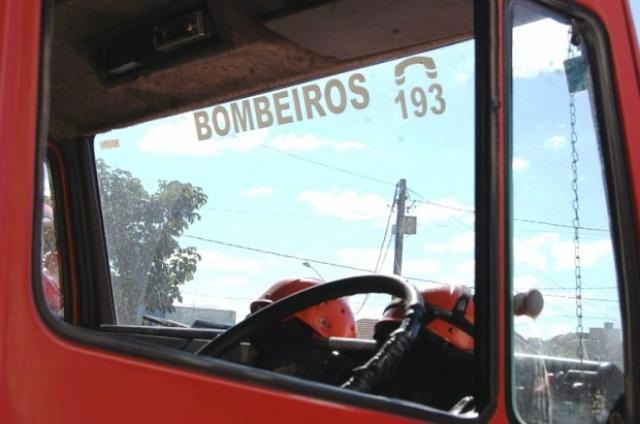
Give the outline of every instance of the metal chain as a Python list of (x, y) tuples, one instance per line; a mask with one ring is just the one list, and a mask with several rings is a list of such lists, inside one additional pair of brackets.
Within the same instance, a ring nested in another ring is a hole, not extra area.
[[(570, 90), (569, 103), (571, 130), (572, 161), (571, 166), (573, 175), (572, 188), (574, 197), (572, 203), (574, 215), (572, 224), (573, 224), (574, 235), (573, 239), (574, 255), (575, 298), (576, 300), (576, 316), (577, 320), (576, 331), (578, 342), (576, 354), (581, 361), (584, 359), (584, 354), (583, 333), (584, 335), (583, 320), (582, 289), (580, 254), (580, 221), (579, 208), (580, 206), (578, 176), (578, 166), (579, 156), (577, 150), (577, 146), (578, 138), (576, 130), (576, 116), (575, 95)], [(569, 61), (575, 57), (575, 53), (572, 45), (574, 41), (571, 26), (569, 29), (569, 40), (567, 54)]]

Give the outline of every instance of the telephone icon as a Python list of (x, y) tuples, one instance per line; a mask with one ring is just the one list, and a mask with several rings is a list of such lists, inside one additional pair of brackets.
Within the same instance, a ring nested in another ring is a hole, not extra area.
[(419, 65), (424, 66), (427, 77), (433, 79), (437, 78), (437, 72), (435, 63), (433, 59), (429, 57), (425, 56), (414, 56), (406, 59), (398, 63), (395, 67), (394, 73), (395, 77), (395, 81), (397, 85), (402, 85), (405, 81), (405, 71), (409, 66), (414, 65)]

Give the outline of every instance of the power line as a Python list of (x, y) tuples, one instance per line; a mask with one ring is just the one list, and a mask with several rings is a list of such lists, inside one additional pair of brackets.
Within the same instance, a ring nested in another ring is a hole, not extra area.
[(373, 270), (364, 268), (354, 267), (349, 265), (339, 264), (331, 262), (307, 258), (289, 254), (272, 251), (238, 244), (192, 235), (183, 235), (183, 237), (189, 238), (206, 242), (249, 251), (276, 256), (289, 259), (292, 259), (330, 266), (362, 272), (373, 272)]
[(388, 185), (395, 185), (395, 183), (389, 181), (383, 180), (379, 178), (359, 173), (346, 169), (338, 167), (322, 162), (306, 158), (305, 157), (288, 152), (269, 145), (263, 145), (259, 146), (293, 158), (308, 163), (328, 169), (338, 172), (353, 176), (378, 183)]
[[(366, 223), (364, 222), (373, 223), (378, 222), (379, 218), (347, 219), (336, 216), (318, 215), (310, 215), (296, 214), (287, 212), (241, 209), (211, 207), (206, 207), (202, 209), (215, 212), (232, 213), (247, 215), (259, 215), (280, 217), (287, 218), (294, 218), (315, 220), (322, 219), (328, 219), (348, 223), (355, 222)], [(458, 228), (459, 225), (433, 223), (431, 227), (454, 228)], [(520, 229), (520, 231), (527, 231), (539, 233), (539, 230), (531, 229)], [(467, 228), (471, 228), (471, 227), (459, 221), (461, 223)]]
[[(379, 218), (347, 219), (336, 216), (318, 215), (312, 215), (296, 214), (282, 211), (256, 210), (229, 208), (207, 207), (203, 208), (203, 210), (218, 212), (249, 215), (257, 215), (315, 220), (322, 219), (333, 220), (347, 223), (354, 222), (370, 223), (377, 222)], [(475, 213), (470, 209), (457, 208), (452, 206), (445, 205), (434, 202), (415, 200), (416, 203), (423, 203), (468, 213)], [(461, 225), (466, 228), (473, 229), (457, 217), (452, 216), (451, 218), (457, 221), (459, 225), (436, 223), (430, 225), (435, 227), (450, 228), (456, 228)], [(540, 229), (528, 228), (516, 228), (516, 231), (525, 232), (539, 233)], [(573, 234), (573, 231), (559, 232), (557, 233), (569, 234)], [(588, 233), (584, 236), (594, 235)], [(582, 229), (589, 229), (586, 226)]]
[[(371, 273), (375, 272), (371, 269), (361, 268), (343, 264), (309, 258), (283, 253), (253, 247), (229, 242), (197, 236), (195, 235), (183, 234), (183, 237), (206, 242), (239, 249), (251, 251), (258, 253), (266, 254), (294, 260), (302, 261), (345, 269), (362, 272)], [(404, 275), (401, 277), (409, 280), (441, 285), (446, 283), (440, 281)]]
[[(593, 298), (589, 297), (590, 298), (581, 297), (582, 300), (586, 302), (589, 301), (589, 302), (593, 301), (598, 302), (613, 302), (618, 303), (618, 300), (614, 299), (597, 298)], [(577, 296), (561, 295), (545, 294), (544, 297), (555, 298), (573, 299), (577, 299)]]
[(391, 236), (392, 237), (389, 237), (382, 260), (381, 264), (381, 268), (384, 264), (387, 256), (388, 250), (389, 252), (390, 245), (394, 237), (393, 233)]
[(380, 268), (380, 261), (382, 256), (385, 243), (390, 227), (390, 222), (397, 199), (398, 190), (397, 185), (394, 191), (393, 199), (391, 205), (388, 216), (387, 215), (386, 225), (383, 238), (381, 243), (377, 260), (375, 268), (375, 272), (378, 272)]
[[(583, 287), (583, 290), (617, 290), (618, 288), (617, 286), (613, 286), (605, 287), (599, 286), (601, 287)], [(576, 289), (573, 287), (548, 287), (543, 289), (544, 290), (557, 290), (559, 291), (564, 290), (568, 291), (570, 290), (572, 291)]]
[[(543, 230), (541, 229), (514, 227), (514, 233), (531, 233), (540, 234)], [(589, 237), (601, 237), (598, 232), (587, 232), (582, 234), (582, 236)], [(569, 234), (573, 235), (575, 233), (572, 231), (568, 231), (554, 230), (553, 233), (556, 234)]]
[[(557, 287), (563, 287), (563, 285), (553, 278), (542, 272), (533, 267), (524, 261), (523, 264), (537, 274), (549, 281)], [(608, 319), (615, 320), (599, 308), (594, 305), (588, 300), (584, 300), (585, 304), (592, 309), (603, 315)], [(552, 295), (546, 295), (549, 296), (554, 296)]]
[[(424, 200), (415, 200), (416, 204), (417, 203), (427, 204), (432, 206), (461, 212), (466, 213), (470, 213), (475, 214), (475, 210), (443, 204), (427, 200), (425, 200), (423, 196), (411, 189), (409, 189), (412, 193)], [(573, 225), (562, 224), (539, 220), (528, 219), (524, 218), (513, 218), (514, 221), (534, 224), (551, 226), (555, 227), (573, 229)], [(602, 232), (609, 233), (609, 230), (601, 228), (588, 227), (580, 226), (579, 229), (584, 230)]]
[[(216, 295), (208, 293), (202, 293), (196, 292), (189, 290), (181, 290), (181, 293), (204, 298), (219, 299), (235, 301), (243, 302), (247, 302), (255, 300), (254, 298), (245, 297), (239, 296), (224, 296)], [(382, 307), (386, 307), (390, 303), (368, 302), (368, 305)]]
[(181, 293), (206, 298), (212, 298), (228, 300), (239, 301), (252, 301), (256, 299), (246, 297), (242, 297), (238, 296), (239, 297), (231, 296), (223, 296), (206, 293), (200, 293), (187, 290), (181, 290)]
[[(285, 151), (269, 145), (260, 145), (260, 147), (271, 150), (286, 156), (321, 167), (370, 181), (386, 185), (394, 185), (393, 182), (385, 180), (365, 174), (352, 171), (347, 169), (334, 166), (320, 161), (309, 159), (305, 157)], [(475, 210), (452, 206), (430, 201), (419, 193), (412, 189), (407, 190), (422, 199), (415, 202), (427, 204), (434, 206), (467, 213), (475, 213)], [(521, 218), (514, 218), (514, 221), (564, 228), (573, 229), (573, 226), (545, 221)], [(608, 229), (589, 227), (579, 227), (579, 229), (584, 230), (609, 233)]]
[(256, 215), (271, 216), (287, 218), (296, 218), (317, 220), (318, 219), (329, 219), (344, 222), (377, 222), (378, 218), (358, 219), (347, 219), (335, 216), (317, 215), (306, 215), (275, 211), (252, 210), (227, 208), (206, 207), (202, 209), (216, 212), (233, 213), (248, 215)]
[[(598, 315), (583, 315), (584, 318), (592, 320), (605, 320), (618, 321), (606, 316)], [(567, 314), (547, 314), (545, 313), (544, 317), (549, 318), (574, 318), (575, 320), (575, 315)], [(527, 321), (518, 322), (513, 325), (516, 326), (521, 326), (525, 325), (530, 326), (535, 326), (536, 322), (532, 320)]]
[[(514, 218), (514, 221), (536, 224), (544, 225), (563, 228), (569, 228), (573, 229), (574, 227), (570, 225), (556, 223), (538, 220), (527, 219), (521, 218)], [(593, 231), (600, 232), (609, 233), (609, 230), (601, 228), (579, 226), (578, 229), (583, 230)]]
[[(429, 201), (425, 200), (415, 200), (411, 199), (412, 203), (412, 207), (416, 203), (428, 204), (443, 208), (451, 209), (461, 211), (467, 213), (476, 213), (472, 210), (467, 210), (462, 208), (452, 207), (434, 202)], [(473, 228), (457, 217), (452, 215), (451, 214), (450, 218), (457, 222), (461, 226), (468, 229), (473, 230)], [(409, 188), (407, 188), (408, 196), (412, 193), (417, 195), (423, 198), (420, 194)]]
[[(216, 295), (208, 293), (201, 293), (188, 290), (181, 290), (181, 293), (194, 296), (205, 298), (228, 300), (234, 301), (245, 302), (251, 301), (256, 300), (248, 297), (236, 296), (226, 296)], [(610, 316), (598, 315), (586, 315), (585, 318), (594, 320), (601, 319), (614, 319)], [(549, 318), (553, 317), (568, 318), (575, 318), (575, 315), (561, 314), (545, 314), (544, 316)], [(383, 307), (388, 305), (387, 303), (367, 302), (368, 305)], [(356, 311), (354, 315), (358, 313), (361, 311)]]
[[(380, 247), (374, 271), (375, 273), (379, 272), (381, 265), (381, 260), (386, 239), (389, 232), (390, 226), (390, 222), (393, 211), (397, 201), (398, 189), (398, 185), (396, 185), (394, 192), (392, 201), (388, 216), (387, 217), (385, 229), (382, 241)], [(364, 298), (358, 309), (354, 314), (360, 313), (366, 304), (369, 298), (369, 293), (367, 293)], [(385, 256), (386, 258), (386, 252), (384, 252)], [(391, 240), (391, 237), (388, 239)]]
[(427, 200), (426, 198), (414, 190), (409, 188), (408, 191), (417, 196), (423, 200), (413, 200), (417, 203), (426, 204), (441, 208), (467, 213), (475, 214), (475, 210), (471, 209), (454, 206), (439, 203)]

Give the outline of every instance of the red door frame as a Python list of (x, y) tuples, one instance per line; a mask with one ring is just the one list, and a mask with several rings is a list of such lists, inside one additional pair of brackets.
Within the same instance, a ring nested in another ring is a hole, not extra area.
[[(38, 126), (38, 110), (40, 54), (40, 0), (6, 0), (0, 3), (0, 156), (0, 398), (0, 414), (3, 422), (155, 422), (175, 421), (196, 422), (215, 420), (226, 422), (270, 422), (294, 421), (307, 422), (412, 422), (409, 418), (247, 384), (188, 369), (165, 365), (79, 345), (55, 334), (41, 319), (35, 307), (31, 286), (31, 243), (35, 209), (33, 195), (36, 155), (35, 143)], [(623, 0), (578, 0), (579, 4), (593, 11), (609, 30), (622, 126), (629, 165), (634, 211), (640, 211), (640, 103), (638, 79), (639, 58), (628, 7)], [(497, 404), (490, 422), (501, 423), (508, 421), (506, 398), (505, 345), (504, 307), (499, 307)], [(501, 144), (504, 139), (504, 110), (500, 107), (494, 117), (494, 124)], [(499, 305), (506, 305), (505, 273), (501, 271), (498, 279)], [(494, 60), (497, 82), (503, 81), (502, 51), (500, 47)], [(497, 0), (496, 28), (503, 28), (503, 1)], [(499, 237), (499, 254), (504, 255), (504, 232)], [(502, 98), (503, 86), (497, 83), (498, 99)], [(498, 174), (498, 186), (504, 188), (504, 177)], [(504, 190), (500, 190), (499, 204), (504, 206)], [(504, 228), (504, 215), (498, 217), (499, 228)], [(502, 35), (497, 31), (498, 47), (502, 46)], [(635, 214), (635, 223), (640, 222), (640, 216)], [(503, 156), (497, 162), (504, 164)]]

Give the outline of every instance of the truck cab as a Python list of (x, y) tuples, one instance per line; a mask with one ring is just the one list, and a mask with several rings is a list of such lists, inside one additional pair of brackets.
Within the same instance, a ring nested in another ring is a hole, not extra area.
[(347, 0), (168, 0), (156, 1), (6, 0), (0, 6), (0, 409), (1, 422), (234, 422), (634, 423), (640, 420), (640, 210), (640, 56), (631, 3), (626, 0), (406, 0), (394, 2)]

